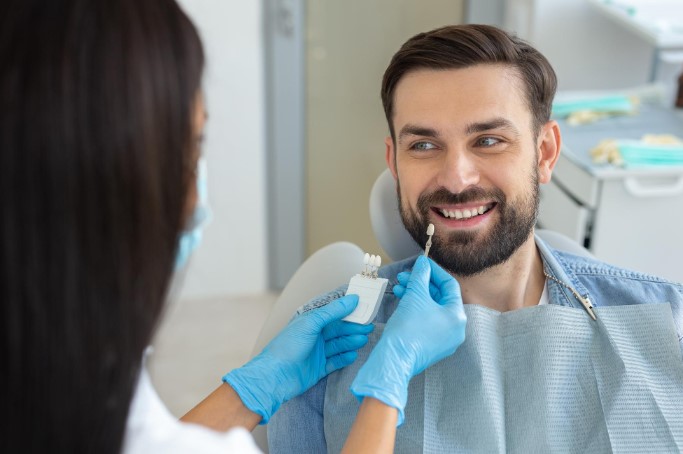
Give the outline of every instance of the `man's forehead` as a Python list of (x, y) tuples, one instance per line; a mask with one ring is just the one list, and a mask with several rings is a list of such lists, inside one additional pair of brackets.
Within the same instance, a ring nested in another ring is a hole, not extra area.
[(439, 123), (446, 122), (451, 125), (457, 121), (464, 128), (466, 124), (486, 122), (494, 118), (504, 118), (521, 129), (526, 123), (531, 121), (531, 115), (521, 77), (515, 67), (496, 64), (485, 64), (465, 68), (440, 70), (428, 69), (420, 69), (411, 71), (403, 76), (397, 85), (394, 94), (393, 125), (397, 131), (407, 124), (418, 124), (436, 128)]

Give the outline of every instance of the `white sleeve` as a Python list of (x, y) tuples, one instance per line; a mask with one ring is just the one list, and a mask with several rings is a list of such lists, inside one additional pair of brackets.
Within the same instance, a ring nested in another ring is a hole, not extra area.
[(143, 368), (129, 413), (123, 450), (124, 454), (144, 454), (160, 452), (171, 454), (200, 453), (204, 454), (233, 453), (257, 454), (261, 453), (250, 433), (245, 428), (235, 428), (227, 432), (218, 432), (199, 425), (180, 422), (170, 413), (158, 396), (154, 389), (147, 373)]

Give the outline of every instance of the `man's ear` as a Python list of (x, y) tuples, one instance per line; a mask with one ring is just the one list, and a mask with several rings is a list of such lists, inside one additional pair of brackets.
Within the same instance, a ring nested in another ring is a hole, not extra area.
[(561, 135), (559, 126), (556, 121), (550, 120), (542, 127), (537, 142), (538, 165), (539, 177), (539, 183), (544, 184), (548, 183), (551, 179), (552, 173), (560, 154), (561, 146)]
[(397, 180), (396, 157), (396, 152), (393, 140), (390, 135), (385, 138), (385, 158), (387, 165), (391, 172), (395, 180)]

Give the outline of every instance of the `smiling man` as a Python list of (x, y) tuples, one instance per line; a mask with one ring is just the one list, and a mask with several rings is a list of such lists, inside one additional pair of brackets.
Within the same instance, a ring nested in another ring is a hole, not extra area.
[[(547, 59), (527, 43), (497, 28), (480, 25), (457, 25), (422, 33), (408, 40), (393, 57), (385, 73), (381, 93), (390, 134), (385, 141), (385, 159), (395, 179), (402, 222), (418, 244), (424, 245), (429, 222), (436, 226), (430, 256), (458, 280), (468, 319), (466, 341), (453, 355), (430, 367), (410, 382), (404, 423), (397, 432), (396, 452), (551, 452), (670, 451), (683, 446), (683, 417), (678, 416), (683, 402), (683, 371), (680, 342), (683, 337), (683, 286), (552, 249), (533, 234), (539, 203), (539, 185), (548, 183), (560, 152), (561, 136), (557, 123), (549, 118), (557, 79)], [(329, 376), (304, 395), (285, 404), (269, 425), (270, 452), (339, 452), (360, 404), (348, 389), (396, 307), (415, 257), (384, 267), (379, 274), (400, 287), (386, 293), (375, 322), (376, 328), (355, 364)], [(323, 304), (345, 294), (344, 286), (314, 300), (310, 306)], [(659, 339), (666, 348), (654, 347), (647, 336)]]
[[(392, 136), (386, 138), (386, 161), (397, 181), (400, 210), (404, 224), (418, 244), (424, 243), (426, 227), (430, 222), (436, 226), (432, 259), (459, 278), (466, 302), (485, 305), (502, 311), (538, 304), (544, 283), (541, 260), (532, 235), (538, 207), (538, 185), (549, 181), (552, 169), (559, 154), (560, 134), (556, 123), (548, 120), (548, 106), (537, 106), (544, 118), (537, 122), (528, 106), (525, 86), (519, 69), (506, 64), (494, 63), (455, 69), (416, 69), (405, 73), (396, 84), (386, 86), (383, 92), (387, 114), (392, 120)], [(545, 69), (551, 82), (548, 89), (555, 88), (552, 70), (549, 65)]]

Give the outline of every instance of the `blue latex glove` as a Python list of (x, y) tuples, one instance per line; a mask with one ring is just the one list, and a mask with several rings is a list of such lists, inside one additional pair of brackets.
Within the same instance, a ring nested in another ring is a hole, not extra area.
[[(465, 339), (466, 316), (464, 312), (459, 285), (455, 279), (430, 259), (420, 255), (416, 261), (412, 271), (405, 285), (400, 284), (394, 287), (394, 293), (401, 298), (397, 308), (388, 321), (380, 340), (374, 348), (365, 364), (361, 367), (351, 386), (351, 391), (360, 399), (367, 396), (375, 398), (399, 410), (398, 426), (403, 423), (409, 380), (431, 365), (454, 353)], [(431, 295), (436, 295), (438, 299), (434, 299)]]
[(374, 325), (361, 325), (340, 320), (352, 312), (358, 304), (358, 295), (347, 295), (324, 306), (307, 312), (295, 318), (266, 346), (262, 352), (242, 367), (229, 372), (223, 378), (237, 393), (247, 408), (263, 417), (261, 424), (266, 424), (282, 403), (306, 391), (331, 372), (351, 364), (357, 357), (356, 350), (367, 343), (367, 335), (374, 329)]
[[(394, 286), (393, 291), (395, 295), (399, 298), (403, 298), (406, 290), (407, 285), (410, 279), (411, 272), (400, 272), (397, 276), (398, 285)], [(435, 301), (439, 301), (441, 297), (440, 292), (436, 285), (431, 282), (429, 284), (429, 291), (431, 298)]]

